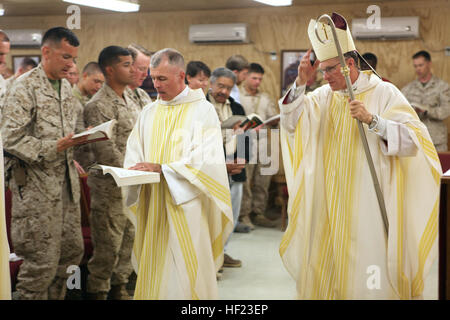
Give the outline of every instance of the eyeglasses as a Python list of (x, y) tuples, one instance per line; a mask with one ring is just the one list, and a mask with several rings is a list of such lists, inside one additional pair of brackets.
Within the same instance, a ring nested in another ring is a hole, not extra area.
[(341, 64), (339, 63), (337, 63), (337, 64), (333, 66), (327, 67), (326, 68), (322, 70), (323, 69), (319, 69), (319, 72), (323, 75), (327, 73), (329, 74), (333, 72), (334, 72), (335, 68), (339, 65)]
[(223, 90), (224, 89), (228, 91), (230, 91), (234, 88), (233, 87), (227, 86), (221, 83), (218, 83), (217, 86), (219, 90)]

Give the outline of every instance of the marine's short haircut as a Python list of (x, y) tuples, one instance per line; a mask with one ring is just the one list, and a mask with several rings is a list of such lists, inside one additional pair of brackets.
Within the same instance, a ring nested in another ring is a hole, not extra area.
[(166, 48), (156, 52), (156, 53), (152, 55), (150, 63), (150, 68), (154, 68), (158, 67), (162, 60), (165, 58), (167, 59), (169, 64), (171, 65), (180, 67), (184, 72), (185, 68), (185, 63), (183, 55), (178, 51), (174, 49), (170, 48)]
[(223, 77), (225, 77), (233, 80), (233, 83), (236, 84), (236, 76), (234, 73), (234, 72), (227, 68), (223, 67), (219, 67), (214, 70), (211, 75), (210, 82), (212, 84), (216, 82), (218, 78)]
[(256, 63), (251, 63), (249, 67), (249, 73), (255, 73), (264, 74), (265, 70), (264, 69), (260, 64)]
[(38, 64), (37, 65), (36, 61), (29, 57), (25, 57), (22, 61), (21, 60), (20, 67), (25, 69), (27, 67), (36, 68)]
[(98, 63), (94, 61), (90, 61), (92, 62), (87, 63), (84, 67), (82, 71), (82, 74), (87, 73), (89, 76), (96, 73), (102, 73), (102, 71)]
[(430, 61), (431, 61), (431, 55), (426, 51), (422, 50), (416, 53), (411, 57), (414, 59), (418, 59), (416, 58), (423, 57), (425, 60)]
[(70, 45), (74, 47), (78, 47), (80, 43), (76, 35), (70, 30), (66, 28), (62, 27), (55, 27), (46, 31), (42, 39), (41, 46), (47, 45), (51, 43), (56, 45), (60, 44), (62, 40), (64, 40), (68, 41)]
[(106, 77), (106, 68), (116, 63), (120, 62), (120, 57), (123, 56), (131, 56), (131, 54), (129, 50), (125, 48), (118, 46), (108, 46), (101, 51), (98, 59), (98, 63), (102, 72)]
[(249, 64), (246, 58), (241, 55), (232, 55), (226, 62), (226, 68), (227, 68), (233, 71), (242, 71), (243, 69), (247, 69), (249, 68)]

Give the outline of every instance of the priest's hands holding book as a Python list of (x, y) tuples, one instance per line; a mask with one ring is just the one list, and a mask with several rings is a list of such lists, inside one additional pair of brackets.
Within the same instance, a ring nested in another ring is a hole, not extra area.
[(134, 170), (151, 172), (155, 172), (160, 173), (162, 172), (160, 164), (156, 164), (152, 163), (142, 162), (143, 163), (138, 163), (135, 165), (127, 169), (130, 170)]

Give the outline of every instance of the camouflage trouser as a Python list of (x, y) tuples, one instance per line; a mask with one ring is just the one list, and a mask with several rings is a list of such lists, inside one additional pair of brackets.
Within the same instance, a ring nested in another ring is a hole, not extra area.
[(110, 176), (100, 177), (90, 175), (88, 179), (91, 195), (91, 213), (90, 217), (91, 233), (94, 249), (92, 258), (89, 260), (88, 265), (89, 274), (88, 278), (87, 291), (92, 293), (101, 292), (109, 292), (111, 285), (119, 285), (128, 283), (128, 279), (133, 270), (131, 263), (131, 256), (134, 239), (134, 227), (124, 213), (122, 201), (121, 190)]
[(50, 201), (30, 180), (20, 191), (12, 179), (10, 185), (13, 197), (12, 212), (11, 235), (15, 253), (20, 257), (24, 259), (18, 274), (18, 282), (16, 287), (19, 299), (64, 299), (66, 291), (66, 282), (69, 275), (66, 271), (70, 265), (79, 265), (83, 255), (83, 242), (81, 228), (81, 219), (79, 203), (79, 198), (73, 203), (69, 191), (68, 177), (62, 187), (62, 195), (60, 200)]
[(241, 220), (243, 217), (247, 216), (252, 212), (259, 215), (264, 215), (266, 209), (268, 196), (268, 191), (272, 175), (261, 175), (261, 167), (267, 167), (258, 163), (256, 164), (250, 164), (246, 165), (247, 180), (244, 184), (243, 194), (239, 219)]

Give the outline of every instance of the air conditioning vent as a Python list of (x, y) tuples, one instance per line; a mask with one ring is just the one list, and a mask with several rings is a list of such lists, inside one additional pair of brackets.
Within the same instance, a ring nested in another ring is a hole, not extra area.
[(13, 29), (9, 30), (2, 30), (8, 35), (12, 47), (40, 47), (43, 34), (43, 30), (33, 29)]
[(381, 17), (380, 22), (380, 28), (370, 28), (367, 24), (367, 19), (352, 19), (352, 33), (354, 38), (360, 40), (367, 40), (371, 39), (378, 40), (385, 40), (408, 39), (415, 39), (419, 37), (419, 17)]
[(209, 24), (191, 25), (189, 29), (189, 38), (190, 42), (197, 43), (249, 43), (248, 34), (248, 29), (247, 24), (241, 23), (234, 23), (232, 24)]

